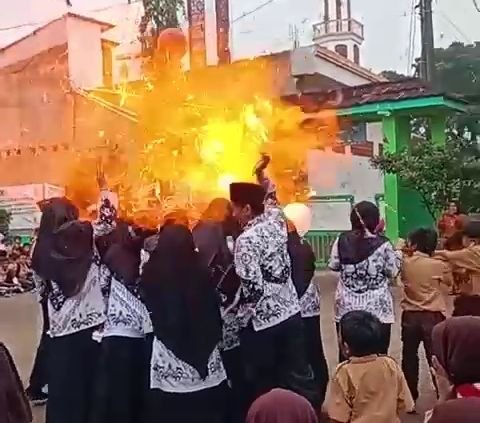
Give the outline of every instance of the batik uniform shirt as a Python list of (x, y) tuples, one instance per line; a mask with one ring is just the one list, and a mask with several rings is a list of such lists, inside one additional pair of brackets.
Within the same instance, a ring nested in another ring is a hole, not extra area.
[(234, 259), (236, 271), (241, 280), (241, 294), (237, 316), (240, 327), (245, 327), (251, 320), (255, 331), (258, 331), (272, 327), (300, 312), (300, 303), (291, 276), (291, 268), (287, 245), (287, 230), (286, 223), (282, 210), (274, 205), (269, 205), (263, 214), (250, 221), (238, 239), (235, 246)]
[(153, 343), (151, 363), (151, 380), (150, 385), (151, 389), (158, 389), (164, 392), (173, 393), (186, 393), (195, 392), (215, 387), (226, 381), (227, 377), (221, 357), (219, 347), (215, 348), (210, 357), (208, 363), (208, 376), (203, 380), (197, 370), (177, 357), (159, 339), (155, 337)]
[(335, 295), (335, 319), (338, 323), (343, 316), (350, 311), (359, 310), (367, 311), (378, 317), (382, 323), (390, 324), (394, 322), (394, 306), (392, 294), (390, 290), (390, 281), (396, 278), (400, 270), (402, 259), (401, 251), (395, 251), (390, 242), (385, 242), (366, 259), (356, 264), (350, 264), (344, 265), (340, 263), (337, 239), (333, 245), (329, 265), (330, 270), (341, 272)]
[(107, 309), (107, 318), (104, 326), (103, 337), (118, 336), (132, 338), (142, 338), (146, 335), (153, 332), (150, 316), (146, 308), (135, 289), (131, 289), (122, 283), (112, 274), (110, 276), (110, 292)]
[(301, 313), (302, 318), (315, 317), (320, 315), (320, 298), (318, 290), (313, 281), (312, 281), (306, 291), (300, 299), (300, 303)]
[[(109, 287), (109, 280), (102, 268), (100, 258), (94, 245), (94, 254), (91, 266), (82, 289), (78, 294), (72, 297), (65, 297), (59, 287), (54, 281), (45, 282), (36, 276), (36, 285), (45, 287), (48, 297), (48, 307), (50, 326), (49, 333), (51, 337), (66, 336), (87, 329), (101, 326), (106, 320), (106, 310)], [(101, 196), (102, 202), (99, 219), (92, 223), (95, 237), (106, 233), (114, 228), (116, 211), (109, 201), (107, 192), (102, 192)], [(107, 213), (108, 217), (104, 218), (103, 213)]]

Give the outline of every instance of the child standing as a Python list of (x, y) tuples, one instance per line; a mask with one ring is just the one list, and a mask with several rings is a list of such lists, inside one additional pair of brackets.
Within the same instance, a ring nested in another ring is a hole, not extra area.
[(433, 258), (438, 239), (436, 230), (422, 228), (411, 233), (408, 238), (408, 248), (412, 254), (404, 258), (401, 275), (403, 284), (403, 299), (401, 305), (403, 311), (401, 321), (403, 346), (402, 361), (402, 368), (414, 400), (418, 399), (419, 358), (418, 353), (419, 346), (422, 342), (429, 367), (432, 367), (432, 330), (435, 325), (445, 320), (446, 312), (446, 305), (445, 296), (448, 291), (442, 292), (442, 284), (446, 288), (452, 285), (453, 279), (450, 267), (444, 262)]
[(455, 300), (453, 316), (462, 316), (467, 315), (480, 316), (480, 221), (472, 221), (465, 226), (463, 241), (464, 248), (457, 251), (441, 251), (437, 252), (438, 256), (448, 261), (452, 266), (455, 272), (463, 274), (463, 283), (459, 286), (460, 294)]
[(381, 343), (382, 328), (380, 320), (369, 312), (363, 311), (353, 311), (344, 315), (340, 322), (340, 346), (348, 360), (337, 367), (335, 374), (329, 385), (326, 406), (330, 420), (335, 423), (389, 423), (400, 422), (398, 415), (406, 411), (411, 411), (415, 406), (402, 371), (393, 358), (377, 354)]

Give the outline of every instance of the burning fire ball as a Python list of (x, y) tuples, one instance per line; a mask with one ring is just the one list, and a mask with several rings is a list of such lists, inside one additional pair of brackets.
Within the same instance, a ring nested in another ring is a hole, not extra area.
[(159, 33), (157, 41), (157, 50), (161, 52), (170, 56), (174, 55), (181, 58), (186, 54), (187, 50), (187, 40), (182, 30), (178, 28), (167, 28)]

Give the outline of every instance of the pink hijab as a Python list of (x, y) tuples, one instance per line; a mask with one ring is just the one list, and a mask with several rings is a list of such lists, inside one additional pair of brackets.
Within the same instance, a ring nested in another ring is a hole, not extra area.
[(246, 423), (319, 423), (314, 410), (308, 401), (303, 397), (293, 392), (282, 389), (275, 389), (260, 397), (254, 402), (249, 411), (247, 416)]

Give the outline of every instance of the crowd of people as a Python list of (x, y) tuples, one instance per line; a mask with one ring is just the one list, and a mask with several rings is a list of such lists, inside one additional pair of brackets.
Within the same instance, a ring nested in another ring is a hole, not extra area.
[(31, 245), (28, 243), (22, 243), (21, 237), (15, 237), (12, 243), (6, 246), (3, 242), (4, 236), (0, 233), (0, 297), (7, 297), (19, 293), (28, 292), (34, 289), (33, 276), (30, 266), (30, 255)]
[[(32, 269), (43, 311), (44, 327), (27, 394), (34, 403), (47, 402), (46, 423), (157, 423), (161, 422), (234, 423), (314, 423), (323, 418), (335, 423), (394, 423), (403, 412), (413, 413), (418, 395), (418, 347), (423, 342), (440, 403), (428, 416), (430, 423), (442, 423), (446, 415), (478, 413), (480, 370), (480, 350), (474, 346), (480, 336), (480, 293), (480, 222), (465, 223), (462, 248), (455, 251), (437, 250), (437, 232), (432, 229), (419, 229), (410, 234), (405, 245), (394, 246), (382, 233), (379, 209), (369, 201), (356, 204), (351, 213), (352, 229), (341, 234), (333, 245), (329, 267), (340, 274), (335, 297), (335, 317), (339, 348), (339, 364), (330, 378), (321, 340), (319, 293), (314, 283), (315, 257), (294, 215), (290, 216), (278, 206), (274, 186), (264, 173), (269, 161), (265, 156), (256, 168), (258, 183), (233, 183), (230, 187), (230, 199), (214, 199), (195, 225), (181, 209), (166, 215), (160, 228), (147, 228), (119, 219), (103, 174), (99, 174), (100, 204), (95, 222), (80, 221), (78, 209), (67, 198), (55, 198), (42, 203), (42, 220), (32, 255)], [(400, 272), (403, 287), (402, 324), (403, 357), (401, 365), (387, 355), (395, 316), (391, 287)], [(453, 272), (462, 273), (463, 289), (455, 304), (455, 317), (447, 319), (446, 292), (453, 283)]]

